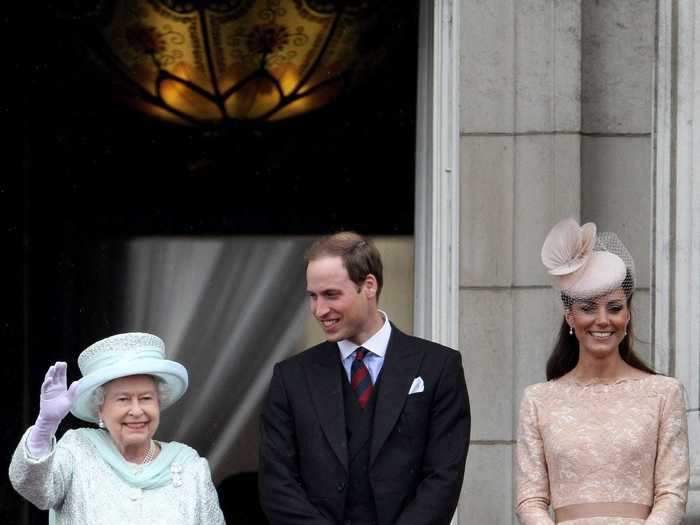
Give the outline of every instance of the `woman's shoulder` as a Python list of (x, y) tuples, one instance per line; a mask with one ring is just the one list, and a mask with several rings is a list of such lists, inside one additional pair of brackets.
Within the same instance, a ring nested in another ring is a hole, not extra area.
[(174, 458), (173, 461), (180, 464), (186, 468), (200, 468), (204, 464), (208, 464), (206, 458), (201, 457), (197, 451), (197, 450), (183, 443), (175, 441), (167, 442), (158, 441), (162, 450), (167, 451), (168, 455)]
[(671, 390), (682, 388), (682, 383), (677, 378), (660, 374), (648, 374), (649, 381), (659, 387)]
[(558, 386), (555, 381), (549, 380), (549, 381), (531, 384), (524, 389), (523, 396), (523, 400), (535, 401), (548, 398), (553, 391), (557, 390)]
[(652, 390), (667, 397), (679, 395), (684, 396), (685, 387), (681, 381), (674, 377), (662, 375), (661, 374), (652, 375), (648, 382)]
[(195, 449), (184, 443), (176, 441), (171, 441), (167, 442), (158, 440), (157, 443), (162, 447), (172, 448), (177, 449), (183, 451), (187, 451), (191, 455), (199, 456), (198, 452)]
[(546, 394), (557, 388), (559, 385), (556, 380), (547, 380), (547, 381), (531, 384), (525, 388), (524, 393), (534, 396)]
[(179, 441), (163, 441), (157, 440), (159, 444), (163, 447), (174, 447), (194, 452), (195, 454), (199, 454), (197, 450), (186, 444)]
[(80, 428), (67, 430), (56, 443), (56, 449), (61, 454), (69, 454), (73, 457), (92, 457), (96, 452), (88, 437), (89, 432), (97, 432), (96, 429), (82, 427)]
[(80, 428), (67, 430), (58, 441), (59, 445), (70, 448), (79, 448), (86, 445), (88, 442), (88, 433), (97, 431), (94, 429), (82, 427)]

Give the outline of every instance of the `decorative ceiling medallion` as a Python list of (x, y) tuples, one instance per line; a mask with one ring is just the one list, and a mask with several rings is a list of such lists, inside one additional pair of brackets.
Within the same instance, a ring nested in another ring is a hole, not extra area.
[(336, 2), (325, 0), (116, 0), (113, 17), (101, 34), (127, 88), (124, 98), (132, 106), (152, 116), (182, 124), (212, 124), (240, 121), (273, 121), (295, 116), (325, 106), (340, 93), (352, 71), (363, 57), (358, 55), (362, 37), (377, 20), (367, 0)]

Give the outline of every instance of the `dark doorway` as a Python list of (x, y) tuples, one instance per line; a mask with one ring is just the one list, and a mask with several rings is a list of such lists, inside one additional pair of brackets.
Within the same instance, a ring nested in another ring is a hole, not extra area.
[[(59, 5), (36, 3), (25, 4), (16, 18), (3, 24), (23, 48), (23, 58), (18, 58), (19, 91), (6, 99), (22, 103), (5, 104), (14, 133), (9, 141), (7, 168), (0, 182), (7, 268), (2, 330), (6, 363), (3, 369), (4, 411), (15, 415), (2, 431), (4, 470), (22, 433), (37, 415), (39, 385), (48, 365), (58, 359), (74, 363), (81, 348), (113, 333), (120, 322), (124, 254), (120, 241), (141, 236), (224, 236), (317, 235), (348, 228), (370, 235), (413, 235), (418, 0), (396, 2), (374, 38), (392, 38), (375, 70), (332, 103), (309, 114), (276, 123), (211, 128), (181, 127), (145, 117), (114, 99), (113, 78), (90, 45), (98, 21), (85, 16), (102, 1), (76, 0)], [(0, 523), (45, 524), (46, 514), (25, 503), (5, 481), (0, 494)], [(236, 509), (241, 516), (259, 516), (255, 497), (244, 497), (253, 507)], [(254, 493), (254, 473), (232, 480)], [(69, 416), (57, 434), (82, 424)], [(255, 518), (232, 523), (258, 523)]]

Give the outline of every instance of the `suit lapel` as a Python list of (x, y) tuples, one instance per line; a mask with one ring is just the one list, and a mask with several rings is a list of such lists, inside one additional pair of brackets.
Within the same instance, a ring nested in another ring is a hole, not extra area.
[(339, 360), (339, 350), (337, 344), (328, 342), (319, 346), (306, 367), (309, 384), (316, 413), (322, 429), (331, 447), (346, 471), (348, 471), (348, 459), (346, 429), (342, 385), (340, 381)]
[(392, 324), (392, 331), (381, 373), (381, 382), (378, 392), (378, 397), (375, 410), (373, 430), (370, 452), (370, 467), (374, 461), (396, 423), (406, 401), (407, 396), (413, 380), (416, 376), (423, 356), (407, 337)]

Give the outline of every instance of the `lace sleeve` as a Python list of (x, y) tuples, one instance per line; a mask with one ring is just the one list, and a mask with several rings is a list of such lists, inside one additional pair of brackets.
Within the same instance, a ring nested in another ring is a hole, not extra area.
[(538, 425), (536, 408), (530, 394), (530, 389), (526, 389), (520, 409), (517, 440), (516, 461), (516, 512), (522, 525), (555, 525), (547, 511), (550, 502), (550, 497), (548, 473), (541, 434)]
[(680, 524), (684, 514), (687, 500), (689, 477), (689, 466), (687, 420), (682, 384), (675, 382), (666, 398), (662, 411), (658, 439), (654, 479), (654, 502), (652, 511), (645, 523), (649, 525), (675, 525)]

